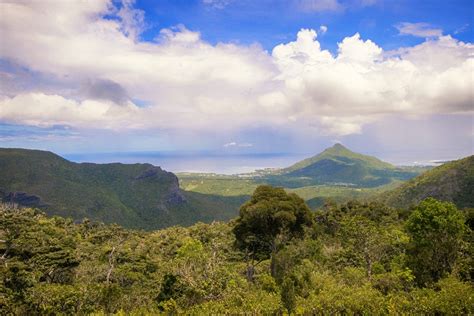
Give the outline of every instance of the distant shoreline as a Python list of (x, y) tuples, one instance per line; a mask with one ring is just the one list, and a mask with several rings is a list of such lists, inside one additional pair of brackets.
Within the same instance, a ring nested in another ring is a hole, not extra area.
[[(148, 163), (159, 166), (168, 171), (176, 173), (213, 173), (227, 175), (254, 172), (255, 170), (271, 168), (284, 168), (311, 155), (307, 153), (226, 153), (200, 152), (168, 152), (150, 151), (148, 152), (128, 152), (86, 153), (63, 154), (61, 156), (71, 161), (79, 163), (85, 162), (98, 163), (111, 163), (115, 162), (126, 163)], [(399, 163), (386, 160), (397, 166), (434, 166), (438, 165), (443, 161), (450, 161), (450, 159), (436, 160), (429, 159), (411, 162), (402, 159)]]

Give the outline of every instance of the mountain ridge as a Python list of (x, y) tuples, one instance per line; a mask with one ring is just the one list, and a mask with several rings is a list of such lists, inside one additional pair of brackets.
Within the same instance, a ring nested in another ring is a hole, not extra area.
[(115, 222), (126, 227), (152, 229), (170, 226), (178, 224), (189, 225), (199, 221), (227, 220), (235, 216), (240, 205), (243, 201), (243, 197), (226, 198), (181, 191), (177, 175), (150, 164), (132, 164), (112, 163), (108, 164), (78, 163), (71, 162), (51, 152), (37, 150), (17, 149), (0, 149), (0, 199), (6, 202), (25, 204), (43, 209), (49, 215), (59, 215), (78, 219), (87, 218), (111, 223)]
[(435, 198), (439, 200), (453, 202), (456, 206), (461, 208), (468, 207), (474, 207), (474, 154), (464, 158), (446, 163), (427, 171), (403, 184), (399, 187), (391, 191), (384, 193), (379, 199), (390, 205), (397, 207), (408, 207), (416, 204), (429, 197)]
[(350, 157), (362, 160), (363, 161), (369, 162), (376, 166), (380, 168), (396, 168), (396, 167), (375, 157), (370, 156), (354, 152), (350, 150), (346, 147), (339, 143), (337, 143), (332, 146), (327, 148), (322, 152), (311, 157), (298, 162), (289, 167), (281, 169), (284, 173), (288, 172), (292, 172), (296, 170), (304, 168), (321, 160), (331, 157)]
[(294, 188), (298, 186), (325, 185), (338, 185), (358, 187), (362, 188), (367, 187), (375, 187), (388, 184), (398, 180), (404, 181), (416, 176), (418, 172), (398, 167), (374, 157), (357, 153), (350, 150), (339, 143), (338, 143), (316, 155), (298, 162), (289, 167), (281, 169), (266, 178), (271, 184), (287, 186)]

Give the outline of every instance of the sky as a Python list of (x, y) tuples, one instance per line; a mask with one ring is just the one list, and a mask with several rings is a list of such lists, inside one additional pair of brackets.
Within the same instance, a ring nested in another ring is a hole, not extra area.
[(378, 156), (387, 161), (400, 164), (458, 158), (474, 153), (474, 86), (473, 1), (355, 0), (239, 0), (113, 0), (70, 1), (66, 0), (0, 0), (0, 147), (18, 147), (50, 150), (63, 155), (85, 155), (89, 158), (98, 153), (157, 152), (215, 156), (268, 155), (312, 155), (339, 141), (355, 151)]

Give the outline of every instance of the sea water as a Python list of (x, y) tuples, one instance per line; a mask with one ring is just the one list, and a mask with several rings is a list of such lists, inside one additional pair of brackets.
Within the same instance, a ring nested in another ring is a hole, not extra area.
[(70, 154), (62, 155), (67, 159), (74, 162), (111, 163), (117, 162), (130, 164), (133, 163), (149, 163), (171, 172), (199, 172), (225, 174), (236, 174), (252, 172), (256, 170), (268, 168), (282, 168), (287, 167), (299, 161), (308, 157), (308, 154), (273, 153), (255, 154), (241, 154), (237, 155), (219, 154), (193, 153), (153, 152), (123, 152), (121, 153), (98, 153), (76, 154)]

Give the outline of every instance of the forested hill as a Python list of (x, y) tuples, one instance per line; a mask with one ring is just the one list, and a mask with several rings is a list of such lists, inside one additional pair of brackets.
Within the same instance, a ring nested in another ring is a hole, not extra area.
[(312, 185), (340, 185), (356, 187), (375, 187), (388, 184), (396, 180), (407, 180), (416, 176), (423, 169), (403, 168), (394, 166), (375, 157), (365, 155), (353, 152), (340, 144), (336, 144), (317, 155), (298, 162), (290, 167), (279, 170), (276, 175), (268, 177), (268, 182), (275, 185), (280, 185), (290, 187), (298, 187)]
[(474, 207), (474, 155), (459, 160), (447, 163), (426, 172), (390, 192), (384, 193), (380, 199), (391, 205), (398, 207), (407, 207), (418, 203), (428, 197), (432, 197), (440, 200), (452, 202), (461, 208), (468, 207)]
[(0, 149), (0, 199), (6, 202), (13, 202), (24, 206), (39, 207), (50, 215), (59, 215), (76, 219), (88, 218), (109, 223), (117, 223), (126, 227), (152, 229), (160, 228), (178, 224), (183, 225), (190, 225), (198, 221), (227, 220), (236, 216), (238, 207), (243, 201), (243, 197), (222, 197), (182, 191), (175, 175), (150, 164), (130, 164), (112, 163), (108, 164), (74, 163), (50, 152), (36, 150), (14, 149)]
[(326, 149), (322, 152), (314, 156), (298, 162), (293, 165), (289, 167), (284, 169), (284, 173), (294, 172), (303, 169), (316, 163), (322, 160), (328, 159), (332, 159), (337, 160), (337, 159), (359, 161), (365, 165), (370, 168), (377, 169), (394, 169), (396, 167), (375, 157), (370, 156), (357, 153), (350, 150), (341, 144), (337, 143), (332, 146)]

